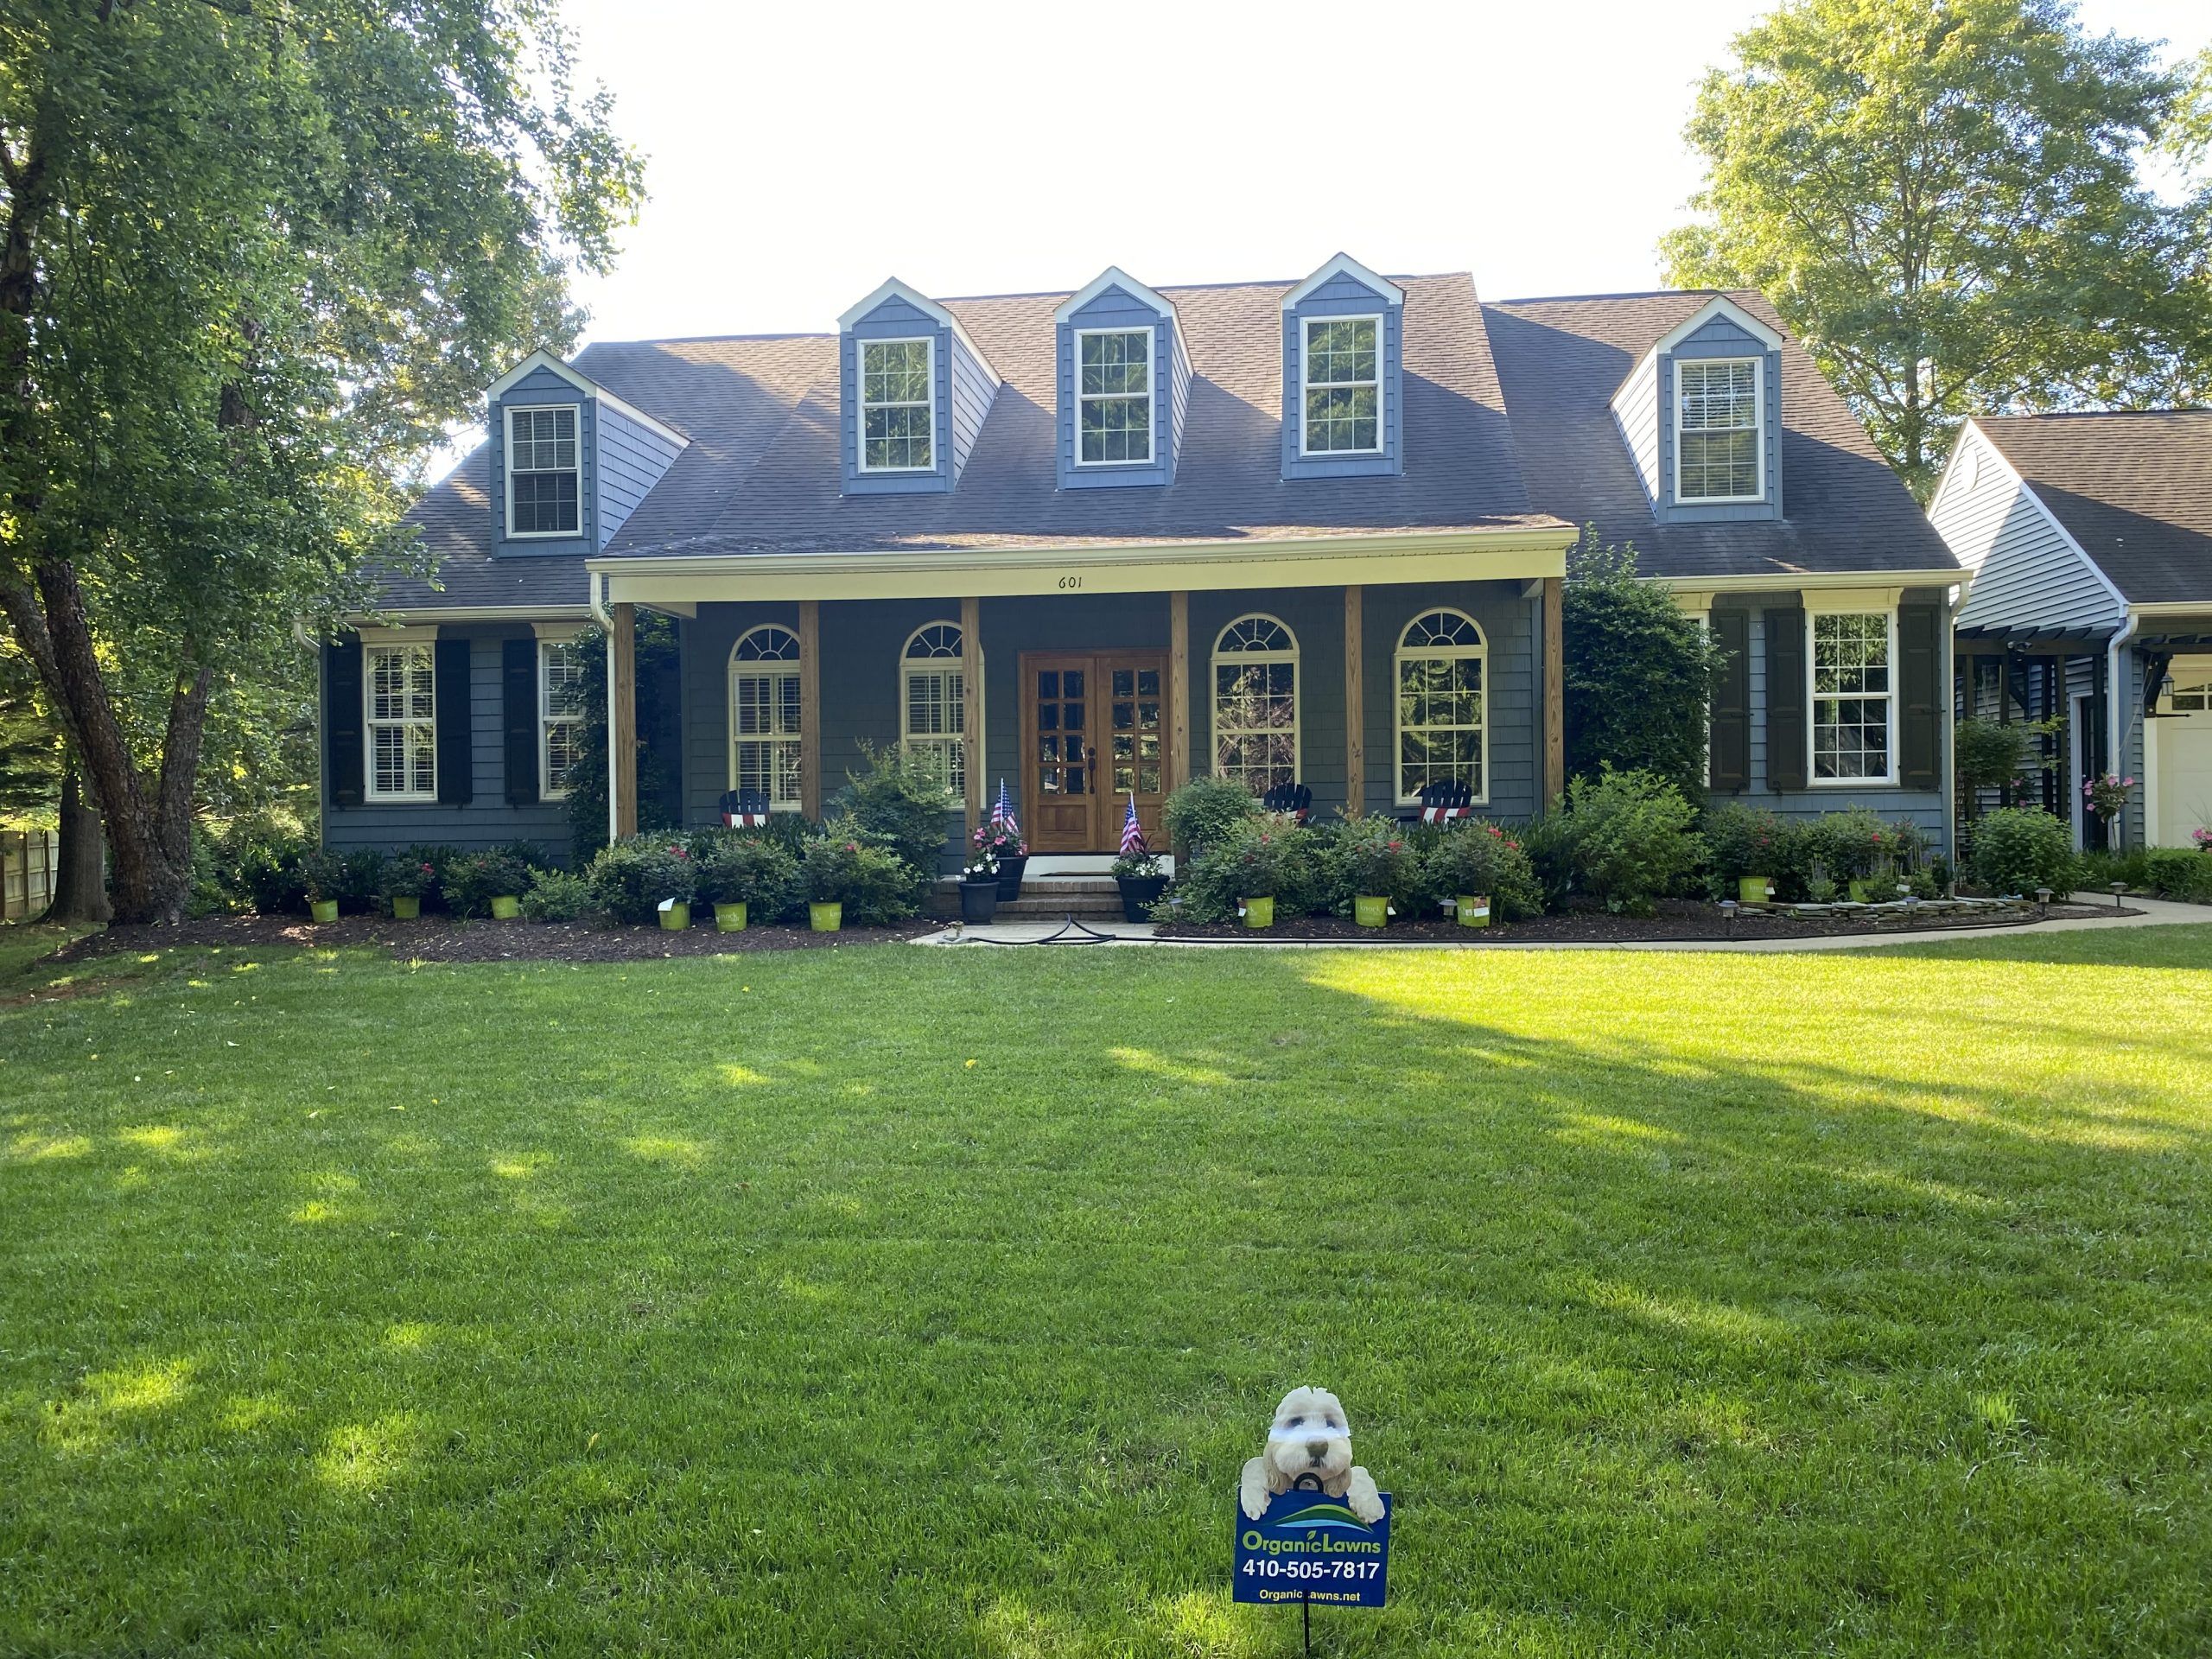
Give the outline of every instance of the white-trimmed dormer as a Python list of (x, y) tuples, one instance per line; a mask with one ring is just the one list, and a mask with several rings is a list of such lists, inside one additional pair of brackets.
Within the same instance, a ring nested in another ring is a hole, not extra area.
[(1657, 521), (1662, 523), (1778, 518), (1783, 515), (1781, 464), (1781, 334), (1736, 301), (1719, 294), (1655, 341), (1614, 394), (1611, 404)]
[(1281, 302), (1283, 354), (1282, 476), (1287, 480), (1397, 474), (1403, 471), (1402, 368), (1404, 290), (1341, 251), (1285, 294)]
[(491, 448), (489, 479), (495, 550), (501, 555), (592, 553), (603, 548), (690, 441), (684, 434), (621, 398), (550, 352), (540, 350), (495, 380), (487, 393), (487, 432)]
[(1056, 468), (1058, 488), (1162, 486), (1173, 483), (1188, 400), (1190, 359), (1174, 306), (1154, 290), (1111, 265), (1054, 311), (1057, 371)]
[(843, 489), (846, 493), (942, 493), (953, 487), (1001, 385), (1001, 378), (950, 311), (893, 276), (840, 316), (841, 439)]

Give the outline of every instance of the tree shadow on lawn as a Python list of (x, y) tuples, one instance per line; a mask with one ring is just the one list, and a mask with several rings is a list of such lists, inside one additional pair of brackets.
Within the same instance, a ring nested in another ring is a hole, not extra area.
[[(73, 1306), (73, 1389), (8, 1392), (5, 1480), (45, 1525), (42, 1604), (67, 1630), (73, 1573), (130, 1550), (143, 1601), (106, 1625), (196, 1641), (262, 1624), (424, 1648), (744, 1643), (758, 1652), (1295, 1652), (1295, 1613), (1226, 1605), (1230, 1490), (1283, 1387), (1327, 1381), (1351, 1404), (1360, 1452), (1402, 1505), (1390, 1610), (1327, 1620), (1338, 1651), (1713, 1652), (2092, 1648), (2122, 1624), (2145, 1650), (2182, 1651), (2203, 1631), (2190, 1561), (2203, 1531), (2204, 1473), (2185, 1452), (2206, 1376), (2204, 1038), (2152, 998), (2172, 1046), (2109, 1055), (2089, 1014), (1985, 1024), (1931, 1054), (1927, 968), (1705, 957), (1687, 1004), (1679, 972), (1634, 957), (1446, 966), (1416, 957), (1259, 953), (1223, 964), (1198, 998), (1178, 952), (971, 967), (915, 951), (869, 1022), (699, 1029), (727, 988), (703, 963), (631, 981), (618, 1062), (582, 1012), (612, 986), (580, 974), (556, 1029), (532, 1030), (496, 1105), (434, 1116), (419, 1097), (434, 1069), (392, 1063), (413, 1116), (362, 1114), (276, 1160), (264, 1126), (234, 1116), (212, 1159), (167, 1173), (170, 1240), (132, 1267), (127, 1237), (153, 1219), (87, 1206), (102, 1259), (41, 1272)], [(414, 1040), (428, 1056), (465, 1039), (466, 1003), (429, 985)], [(789, 1007), (861, 982), (810, 962), (773, 988)], [(191, 1294), (163, 1308), (153, 1281), (181, 1274)], [(194, 1534), (213, 1496), (226, 1548)]]

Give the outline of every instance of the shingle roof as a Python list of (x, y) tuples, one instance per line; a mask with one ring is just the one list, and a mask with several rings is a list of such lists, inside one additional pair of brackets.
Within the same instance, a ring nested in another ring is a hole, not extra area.
[(2128, 601), (2138, 603), (2212, 601), (2212, 410), (1980, 417), (1975, 423)]
[(1595, 525), (1607, 543), (1634, 542), (1643, 575), (1690, 578), (1955, 569), (1958, 563), (1840, 397), (1760, 295), (1731, 291), (1728, 297), (1783, 335), (1783, 520), (1658, 525), (1610, 404), (1621, 383), (1661, 337), (1712, 301), (1713, 290), (1670, 290), (1642, 294), (1505, 302), (1483, 308), (1534, 508)]

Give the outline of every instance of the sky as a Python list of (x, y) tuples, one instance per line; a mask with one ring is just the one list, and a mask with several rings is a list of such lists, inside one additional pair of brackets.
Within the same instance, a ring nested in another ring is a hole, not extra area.
[[(1624, 291), (1660, 286), (1656, 238), (1683, 216), (1699, 171), (1680, 137), (1699, 77), (1766, 6), (1753, 0), (1465, 0), (1459, 4), (1122, 0), (1107, 10), (1032, 3), (568, 0), (582, 79), (613, 89), (619, 130), (647, 156), (650, 198), (611, 277), (584, 279), (588, 340), (834, 329), (836, 315), (893, 274), (933, 296), (1074, 289), (1110, 264), (1153, 285), (1300, 277), (1340, 249), (1386, 274), (1468, 270), (1486, 298)], [(2170, 41), (2169, 58), (2191, 54), (2212, 38), (2207, 0), (2083, 0), (2087, 26)]]

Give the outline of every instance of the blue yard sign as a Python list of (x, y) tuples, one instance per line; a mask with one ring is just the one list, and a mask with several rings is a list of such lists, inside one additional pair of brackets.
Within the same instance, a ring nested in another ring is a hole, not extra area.
[(1385, 1514), (1374, 1523), (1362, 1522), (1344, 1501), (1314, 1491), (1293, 1491), (1274, 1496), (1260, 1520), (1250, 1520), (1236, 1509), (1232, 1586), (1234, 1601), (1280, 1605), (1302, 1602), (1312, 1605), (1380, 1606), (1384, 1604), (1392, 1503), (1389, 1493), (1380, 1495)]

